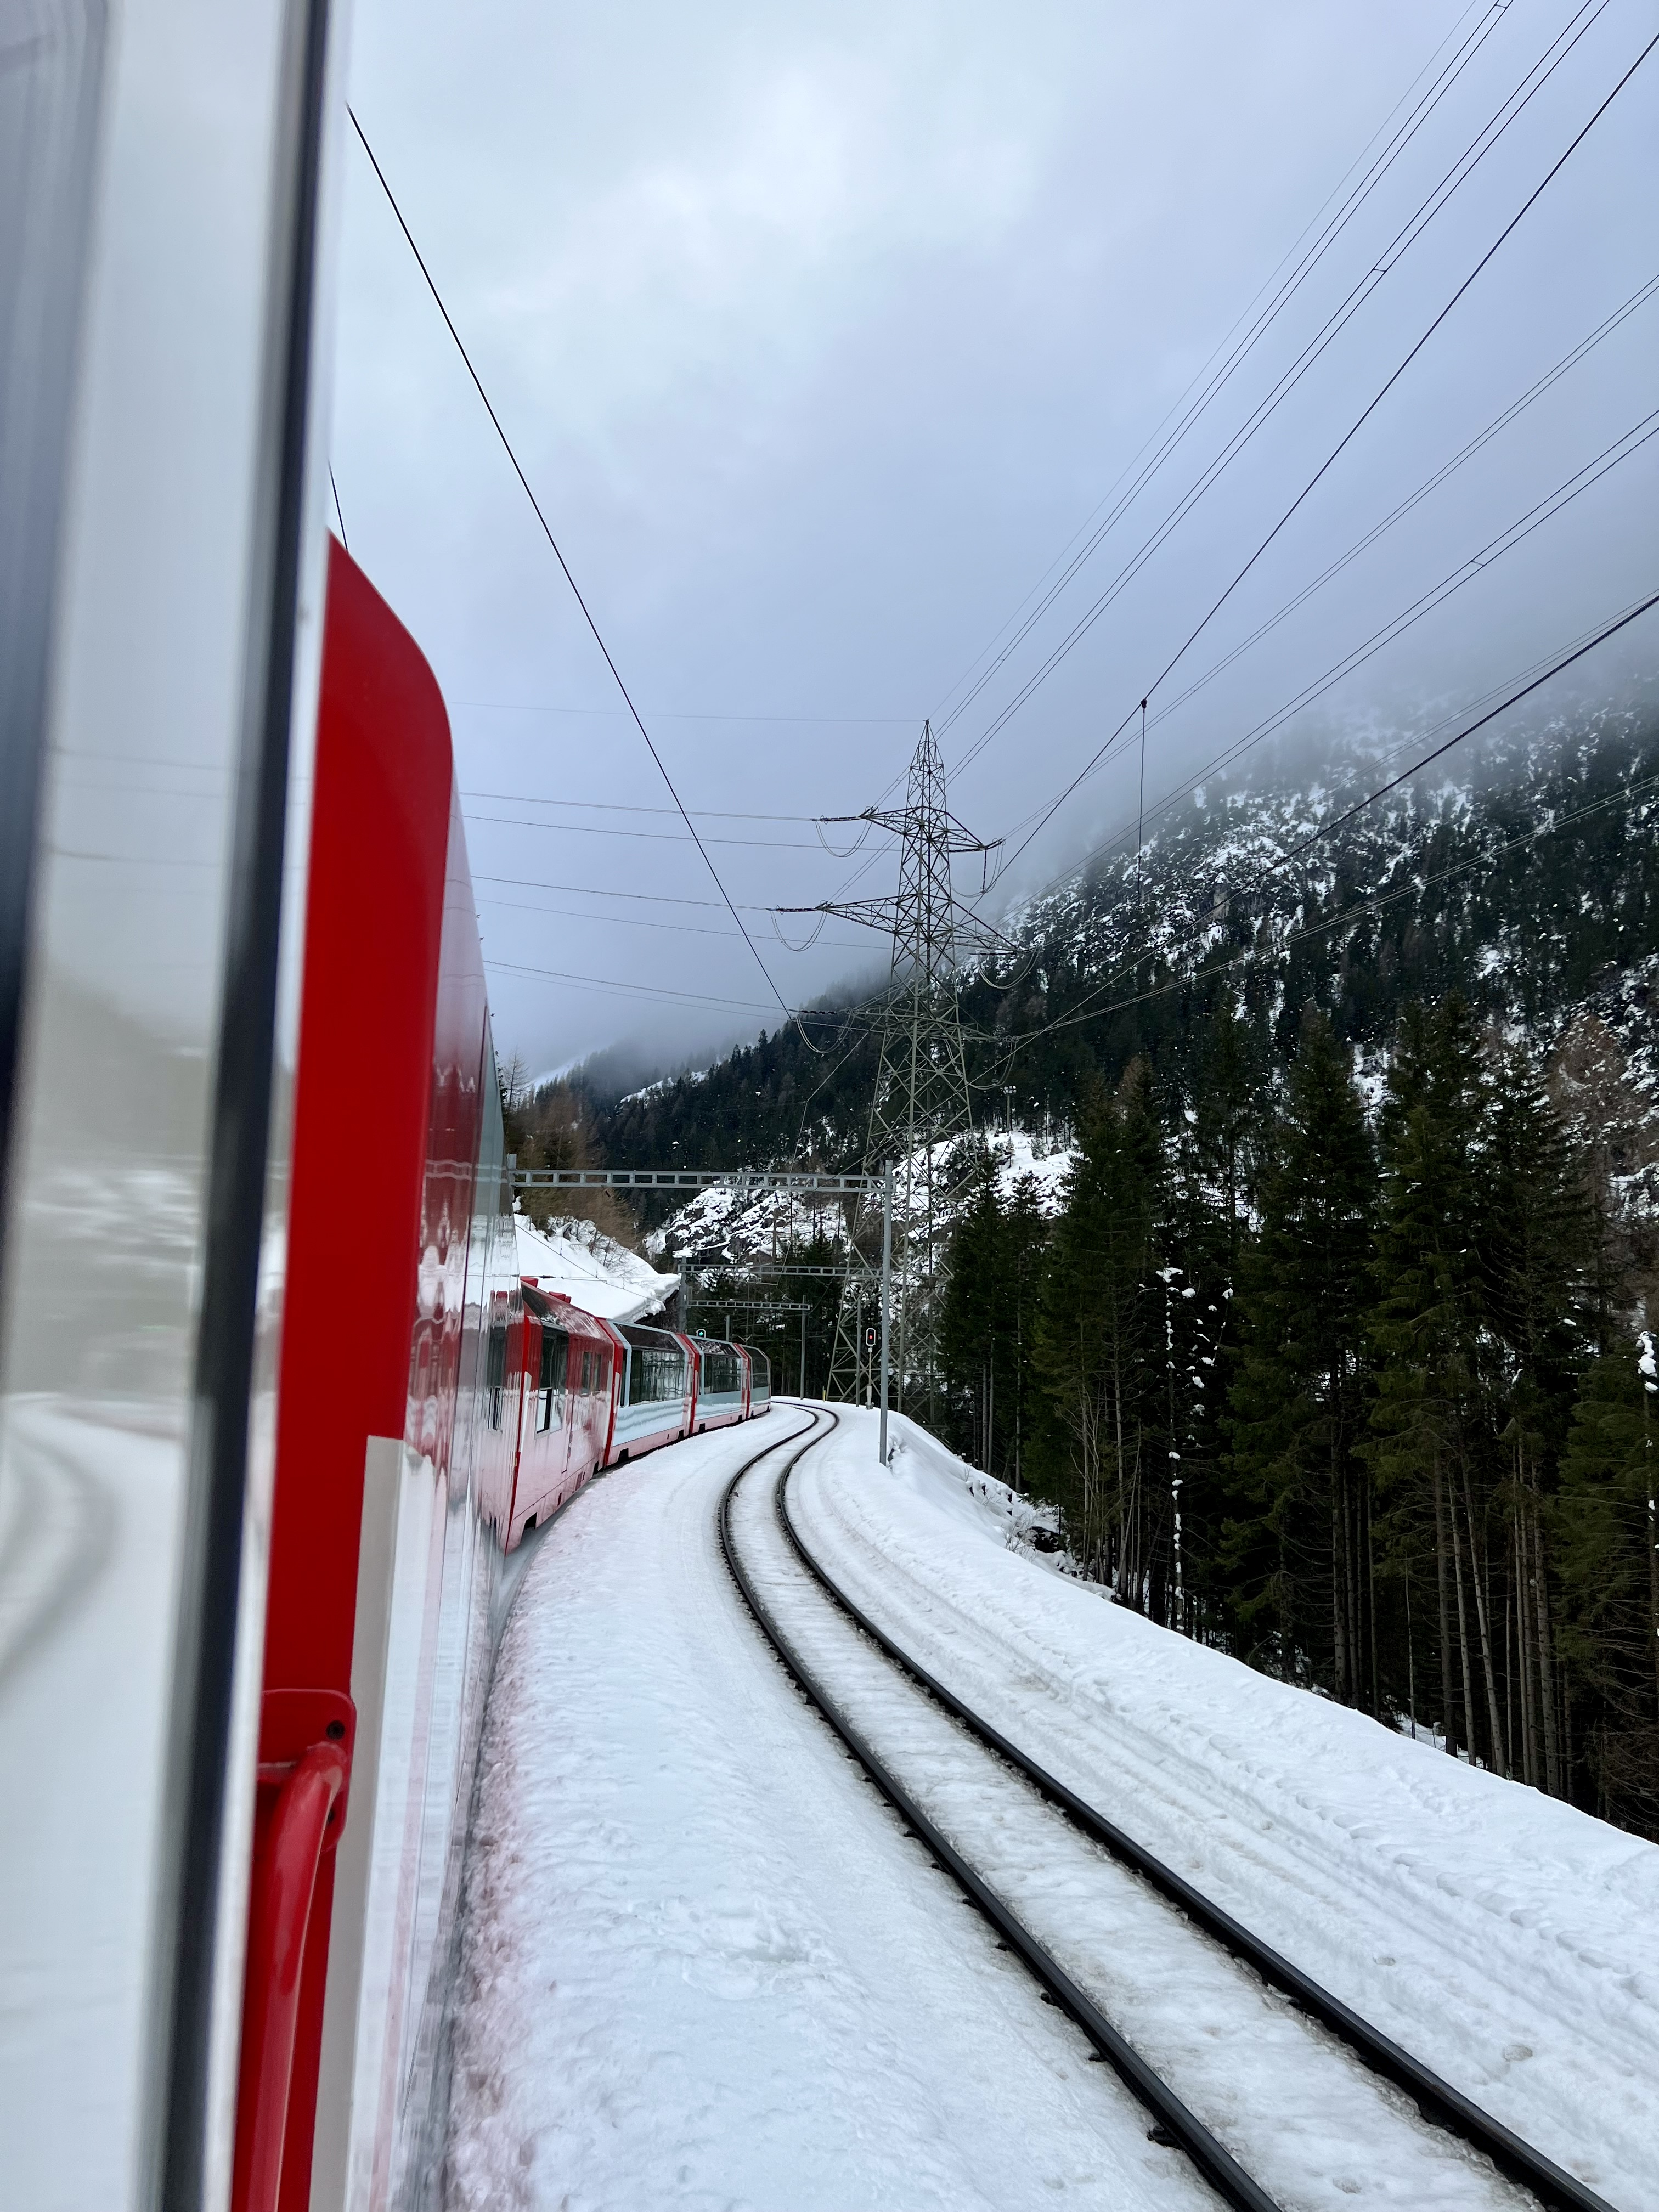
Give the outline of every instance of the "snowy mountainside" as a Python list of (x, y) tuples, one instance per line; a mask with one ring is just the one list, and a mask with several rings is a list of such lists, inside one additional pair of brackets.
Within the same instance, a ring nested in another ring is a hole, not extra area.
[[(1051, 1152), (1066, 1140), (1089, 1082), (1115, 1085), (1130, 1059), (1144, 1054), (1171, 1106), (1183, 1104), (1201, 1079), (1202, 1034), (1223, 994), (1230, 995), (1270, 1060), (1287, 1060), (1305, 1003), (1317, 1002), (1363, 1058), (1384, 1048), (1405, 1003), (1462, 988), (1482, 1013), (1548, 1046), (1576, 1013), (1595, 1012), (1637, 1057), (1632, 1079), (1653, 1091), (1648, 1015), (1659, 958), (1659, 723), (1611, 714), (1431, 773), (1342, 819), (1399, 769), (1399, 749), (1349, 750), (1314, 778), (1200, 785), (1149, 821), (1144, 854), (1125, 842), (1004, 915), (1018, 957), (965, 973), (959, 998), (971, 1079), (982, 1088), (987, 1126), (1012, 1120)], [(593, 1134), (604, 1158), (640, 1165), (854, 1164), (864, 1145), (878, 1049), (868, 1008), (815, 1016), (808, 1044), (793, 1026), (760, 1037), (707, 1069), (592, 1106)]]
[[(849, 1236), (844, 1201), (825, 1201), (811, 1206), (786, 1191), (744, 1193), (731, 1186), (715, 1185), (702, 1191), (644, 1237), (647, 1252), (654, 1260), (703, 1267), (737, 1267), (779, 1257), (815, 1244), (844, 1250)], [(1011, 1199), (1018, 1182), (1029, 1181), (1045, 1214), (1058, 1212), (1074, 1153), (1073, 1148), (1019, 1128), (990, 1133), (986, 1140), (995, 1164), (997, 1188), (1003, 1198)], [(937, 1188), (949, 1188), (951, 1146), (934, 1147)], [(913, 1188), (921, 1188), (921, 1151), (911, 1160)], [(947, 1230), (957, 1207), (947, 1197), (941, 1224)], [(898, 1221), (896, 1232), (921, 1225)]]

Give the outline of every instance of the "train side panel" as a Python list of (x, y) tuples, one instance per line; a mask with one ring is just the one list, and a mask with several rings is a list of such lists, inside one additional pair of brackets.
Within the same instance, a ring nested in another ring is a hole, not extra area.
[[(365, 579), (337, 546), (331, 564), (311, 862), (264, 1679), (265, 1727), (249, 1925), (258, 1932), (285, 1766), (304, 1746), (278, 1737), (334, 1699), (350, 1742), (350, 1777), (313, 1899), (290, 2078), (276, 2131), (283, 2212), (388, 2204), (420, 2158), (439, 2044), (466, 1805), (490, 1655), (490, 1609), (513, 1474), (510, 1443), (494, 1420), (488, 1352), (494, 1331), (521, 1331), (496, 1091), (476, 921), (442, 700), (421, 655)], [(251, 1942), (234, 2201), (246, 2203), (272, 2155), (271, 2084), (263, 2078), (258, 1943)]]

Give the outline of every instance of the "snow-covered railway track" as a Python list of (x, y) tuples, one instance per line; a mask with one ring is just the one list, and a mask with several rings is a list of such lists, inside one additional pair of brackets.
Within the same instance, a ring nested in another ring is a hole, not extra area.
[(744, 1601), (789, 1674), (912, 1833), (1088, 2039), (1153, 2117), (1152, 2140), (1181, 2147), (1216, 2193), (1240, 2212), (1273, 2212), (1362, 2197), (1395, 2205), (1481, 2208), (1540, 2203), (1569, 2212), (1610, 2212), (1603, 2200), (1485, 2112), (1218, 1907), (1034, 1761), (920, 1666), (855, 1605), (808, 1550), (788, 1514), (788, 1480), (798, 1462), (839, 1424), (830, 1411), (744, 1464), (725, 1488), (718, 1513), (720, 1547)]

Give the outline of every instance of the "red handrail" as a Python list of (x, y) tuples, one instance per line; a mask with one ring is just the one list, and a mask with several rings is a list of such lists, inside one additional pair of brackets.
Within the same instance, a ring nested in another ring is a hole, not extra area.
[(349, 1754), (341, 1741), (312, 1743), (292, 1765), (260, 1766), (260, 1784), (281, 1785), (255, 1871), (250, 1905), (244, 2020), (232, 2202), (239, 2212), (276, 2212), (302, 1969), (317, 1876), (337, 1800), (349, 1776)]

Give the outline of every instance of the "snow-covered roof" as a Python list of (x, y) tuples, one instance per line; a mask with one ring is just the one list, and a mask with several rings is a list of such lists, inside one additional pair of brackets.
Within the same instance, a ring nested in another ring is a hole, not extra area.
[(556, 1223), (551, 1233), (544, 1232), (520, 1216), (516, 1218), (517, 1273), (546, 1292), (567, 1297), (582, 1310), (616, 1322), (633, 1322), (659, 1312), (678, 1283), (678, 1274), (659, 1273), (587, 1222)]

